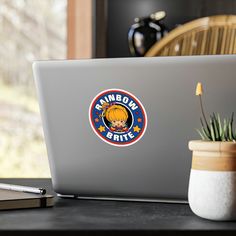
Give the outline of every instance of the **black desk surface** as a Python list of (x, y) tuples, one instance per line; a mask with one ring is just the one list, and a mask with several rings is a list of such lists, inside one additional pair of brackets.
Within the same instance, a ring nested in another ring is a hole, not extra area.
[[(57, 198), (54, 208), (40, 209), (14, 210), (8, 211), (0, 211), (0, 235), (41, 235), (50, 232), (53, 236), (55, 231), (59, 235), (120, 235), (127, 232), (131, 235), (187, 235), (191, 235), (206, 232), (212, 235), (220, 234), (223, 235), (236, 235), (236, 222), (215, 222), (202, 219), (194, 215), (187, 204), (142, 203), (138, 202), (107, 201), (89, 200), (65, 199)], [(1, 182), (34, 186), (39, 186), (46, 187), (53, 194), (50, 179), (0, 179)]]

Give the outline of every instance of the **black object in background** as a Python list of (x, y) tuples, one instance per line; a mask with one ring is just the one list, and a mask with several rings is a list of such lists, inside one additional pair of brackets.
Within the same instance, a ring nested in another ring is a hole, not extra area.
[(167, 25), (170, 30), (176, 27), (177, 25), (186, 23), (197, 18), (213, 15), (226, 14), (236, 14), (236, 0), (118, 0), (107, 0), (107, 40), (106, 51), (107, 57), (127, 57), (131, 56), (127, 40), (127, 35), (130, 25), (132, 25), (135, 17), (148, 15), (155, 11), (162, 10), (166, 12), (167, 16), (165, 20), (165, 24)]
[(144, 56), (145, 54), (148, 50), (154, 44), (166, 35), (168, 31), (167, 28), (162, 21), (165, 18), (166, 14), (163, 10), (158, 12), (154, 13), (149, 16), (141, 18), (135, 18), (135, 22), (130, 28), (128, 34), (128, 40), (130, 52), (132, 56)]

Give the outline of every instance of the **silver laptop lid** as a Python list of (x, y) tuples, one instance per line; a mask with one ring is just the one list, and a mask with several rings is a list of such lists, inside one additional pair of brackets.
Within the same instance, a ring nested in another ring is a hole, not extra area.
[(204, 98), (208, 113), (219, 112), (224, 115), (228, 115), (235, 110), (236, 98), (235, 94), (236, 84), (235, 78), (236, 56), (205, 56), (181, 57), (103, 59), (68, 61), (44, 61), (34, 63), (33, 67), (38, 94), (54, 189), (60, 194), (85, 196), (90, 197), (96, 196), (118, 198), (163, 199), (187, 199), (188, 180), (191, 164), (191, 154), (187, 146), (189, 140), (199, 138), (194, 129), (200, 126), (199, 121), (200, 113), (197, 99), (194, 94), (197, 82), (203, 82), (205, 89)]

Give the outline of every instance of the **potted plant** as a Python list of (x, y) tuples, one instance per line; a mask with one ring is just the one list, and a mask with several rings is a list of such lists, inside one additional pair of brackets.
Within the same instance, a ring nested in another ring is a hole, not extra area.
[(201, 83), (198, 83), (196, 90), (196, 95), (199, 96), (202, 115), (201, 122), (201, 129), (197, 130), (202, 140), (189, 141), (189, 148), (192, 152), (192, 166), (190, 175), (188, 197), (190, 207), (195, 214), (201, 217), (212, 220), (236, 220), (236, 137), (236, 131), (233, 130), (234, 114), (233, 112), (230, 118), (221, 119), (219, 114), (213, 113), (210, 117), (209, 122), (206, 118), (203, 107), (202, 100), (203, 89)]

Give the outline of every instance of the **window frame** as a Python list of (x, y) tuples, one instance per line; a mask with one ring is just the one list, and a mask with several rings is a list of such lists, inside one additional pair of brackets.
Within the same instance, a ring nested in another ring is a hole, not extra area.
[(67, 0), (67, 58), (72, 59), (91, 58), (106, 57), (107, 27), (107, 0)]

